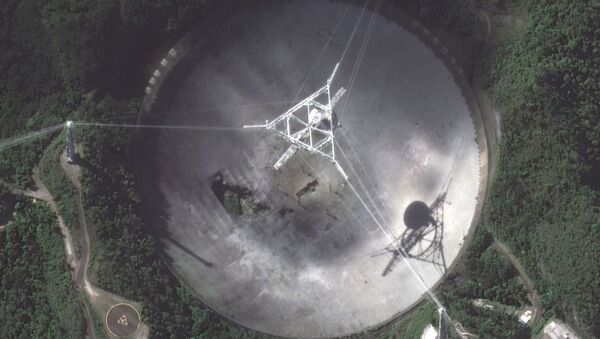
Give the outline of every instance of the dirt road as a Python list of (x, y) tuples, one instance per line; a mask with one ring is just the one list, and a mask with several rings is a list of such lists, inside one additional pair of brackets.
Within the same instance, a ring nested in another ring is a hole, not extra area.
[[(78, 218), (80, 253), (80, 263), (79, 268), (74, 276), (76, 286), (86, 292), (91, 304), (97, 312), (102, 314), (106, 313), (111, 306), (121, 303), (126, 303), (132, 305), (138, 305), (133, 301), (129, 300), (99, 288), (90, 282), (89, 277), (89, 272), (91, 264), (91, 228), (86, 219), (82, 201), (83, 197), (82, 186), (80, 181), (81, 167), (76, 164), (70, 163), (63, 154), (60, 159), (61, 166), (65, 174), (76, 190), (76, 205)], [(149, 333), (149, 327), (140, 320), (140, 328), (134, 333), (134, 338), (138, 339), (147, 338)]]
[(24, 190), (0, 180), (0, 184), (4, 186), (15, 195), (21, 195), (46, 202), (56, 216), (63, 239), (67, 264), (73, 271), (71, 276), (75, 286), (79, 292), (78, 299), (84, 310), (87, 330), (89, 337), (95, 339), (96, 337), (94, 330), (93, 321), (88, 305), (84, 301), (84, 296), (81, 292), (77, 277), (81, 269), (80, 261), (77, 257), (73, 240), (70, 232), (61, 215), (57, 205), (52, 196), (42, 181), (36, 167), (33, 171), (33, 180), (37, 189), (35, 190)]
[[(96, 339), (91, 307), (95, 309), (97, 313), (104, 314), (113, 304), (126, 303), (140, 306), (136, 303), (103, 290), (93, 285), (89, 280), (89, 275), (91, 251), (90, 228), (86, 221), (82, 201), (82, 188), (79, 179), (81, 170), (77, 165), (69, 163), (63, 155), (60, 160), (61, 166), (67, 176), (77, 191), (76, 204), (78, 219), (78, 235), (80, 239), (74, 240), (72, 234), (67, 226), (53, 197), (41, 179), (36, 168), (33, 172), (33, 180), (37, 190), (23, 190), (14, 185), (0, 180), (0, 185), (5, 186), (12, 194), (25, 196), (46, 202), (56, 216), (63, 239), (67, 264), (72, 269), (71, 276), (74, 286), (79, 293), (78, 299), (85, 313), (86, 326), (89, 338)], [(133, 337), (138, 338), (147, 338), (149, 333), (149, 327), (141, 322), (140, 327)], [(91, 304), (85, 302), (86, 295)], [(74, 249), (79, 248), (79, 253)]]
[(541, 300), (539, 295), (536, 290), (533, 282), (527, 274), (524, 268), (519, 261), (506, 246), (497, 240), (494, 240), (494, 245), (497, 250), (506, 257), (517, 271), (522, 282), (527, 290), (529, 299), (533, 305), (534, 309), (534, 314), (532, 323), (534, 323), (538, 320), (541, 315), (542, 311)]
[(90, 264), (90, 239), (88, 227), (86, 222), (81, 200), (81, 186), (78, 178), (80, 173), (79, 167), (75, 165), (69, 164), (65, 157), (61, 156), (60, 160), (61, 166), (66, 175), (76, 189), (77, 192), (76, 203), (80, 240), (80, 263), (79, 268), (76, 272), (75, 277), (75, 283), (79, 289), (85, 289), (88, 294), (92, 295), (94, 292), (88, 279), (88, 272)]

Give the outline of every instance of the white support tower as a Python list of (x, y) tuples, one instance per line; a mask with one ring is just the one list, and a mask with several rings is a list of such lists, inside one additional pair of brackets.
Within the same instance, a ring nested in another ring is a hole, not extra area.
[(67, 121), (65, 125), (66, 125), (67, 129), (66, 145), (65, 150), (66, 154), (66, 158), (70, 161), (68, 162), (74, 162), (75, 158), (75, 153), (73, 140), (72, 131), (73, 122), (71, 121)]
[(446, 333), (445, 316), (446, 310), (442, 307), (441, 306), (438, 310), (439, 318), (438, 335), (438, 339), (445, 339), (447, 338)]
[(299, 149), (303, 149), (311, 153), (319, 155), (333, 163), (335, 167), (345, 180), (349, 179), (335, 158), (334, 130), (337, 126), (337, 120), (333, 112), (333, 108), (346, 91), (342, 86), (332, 98), (330, 87), (339, 65), (338, 63), (324, 86), (292, 107), (284, 113), (273, 120), (259, 125), (244, 125), (244, 128), (263, 128), (275, 131), (291, 144), (275, 164), (273, 168), (278, 169), (288, 161)]

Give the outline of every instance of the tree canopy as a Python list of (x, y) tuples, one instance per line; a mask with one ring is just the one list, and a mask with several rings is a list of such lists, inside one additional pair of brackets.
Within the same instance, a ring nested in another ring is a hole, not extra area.
[[(393, 2), (425, 23), (453, 36), (461, 50), (459, 60), (468, 75), (482, 75), (502, 116), (502, 135), (498, 170), (486, 204), (484, 227), (516, 253), (542, 294), (544, 306), (571, 323), (586, 335), (600, 336), (600, 196), (600, 6), (597, 1), (503, 0), (448, 1), (438, 0), (419, 1), (397, 0)], [(3, 139), (73, 119), (112, 121), (126, 121), (137, 112), (151, 65), (163, 49), (171, 45), (198, 20), (231, 1), (59, 0), (5, 0), (0, 8), (0, 135)], [(89, 163), (83, 179), (86, 212), (94, 228), (94, 279), (101, 287), (144, 303), (144, 315), (151, 327), (151, 335), (158, 337), (246, 337), (252, 334), (232, 327), (212, 315), (175, 280), (162, 260), (156, 242), (145, 231), (136, 211), (139, 203), (132, 164), (133, 137), (128, 131), (91, 129), (77, 139), (83, 141), (85, 159)], [(14, 222), (0, 234), (0, 337), (81, 337), (83, 322), (70, 287), (59, 234), (47, 208), (20, 200)], [(523, 292), (515, 282), (514, 273), (489, 245), (484, 231), (467, 255), (466, 270), (473, 282), (448, 291), (445, 298), (467, 327), (472, 326), (488, 337), (527, 335), (527, 330), (516, 325), (512, 316), (492, 313), (473, 306), (467, 299), (478, 296), (518, 306)], [(51, 135), (0, 153), (0, 177), (22, 187), (31, 185), (31, 171), (39, 162), (50, 189), (63, 197), (64, 206), (69, 206), (73, 191), (54, 163), (62, 145)], [(491, 9), (510, 5), (525, 7), (523, 30), (510, 39), (485, 47), (473, 6)], [(0, 208), (6, 210), (6, 199), (0, 197)]]
[(519, 37), (498, 47), (489, 65), (489, 77), (490, 89), (503, 115), (502, 121), (503, 135), (500, 147), (500, 164), (486, 209), (486, 223), (495, 236), (507, 243), (518, 255), (543, 293), (544, 306), (557, 312), (591, 335), (600, 336), (600, 284), (600, 242), (600, 127), (600, 4), (587, 1), (557, 2), (540, 0), (527, 3), (528, 13), (525, 30)]
[(66, 264), (62, 238), (53, 214), (47, 206), (21, 200), (17, 203), (15, 219), (0, 235), (0, 338), (83, 338), (85, 331), (85, 324), (71, 281)]

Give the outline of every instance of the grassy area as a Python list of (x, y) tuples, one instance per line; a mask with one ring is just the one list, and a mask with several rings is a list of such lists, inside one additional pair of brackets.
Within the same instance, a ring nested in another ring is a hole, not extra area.
[(434, 304), (429, 301), (425, 301), (414, 310), (409, 313), (408, 315), (391, 325), (380, 333), (376, 334), (376, 339), (420, 339), (424, 329), (427, 325), (431, 324), (437, 328), (439, 320), (437, 310)]

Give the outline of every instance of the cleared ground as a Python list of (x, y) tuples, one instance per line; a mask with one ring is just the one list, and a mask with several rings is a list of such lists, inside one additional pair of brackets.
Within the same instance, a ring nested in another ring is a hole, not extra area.
[(112, 335), (122, 337), (131, 335), (138, 329), (140, 322), (138, 311), (132, 306), (128, 304), (121, 303), (113, 306), (110, 309), (107, 313), (105, 319), (106, 325)]
[[(167, 130), (142, 134), (143, 201), (149, 225), (163, 244), (166, 258), (175, 272), (208, 306), (237, 323), (267, 333), (289, 337), (328, 337), (353, 333), (384, 322), (414, 304), (424, 292), (408, 268), (389, 248), (390, 243), (348, 186), (326, 160), (301, 152), (277, 172), (271, 167), (288, 146), (277, 137), (265, 131), (231, 130)], [(354, 83), (336, 110), (342, 127), (337, 131), (338, 157), (355, 187), (386, 229), (410, 247), (411, 261), (429, 285), (435, 284), (457, 255), (473, 220), (480, 183), (480, 160), (472, 114), (450, 71), (424, 43), (403, 28), (387, 14), (373, 16), (372, 34)], [(169, 125), (238, 127), (275, 118), (292, 104), (322, 86), (344, 49), (362, 9), (342, 2), (293, 1), (272, 3), (244, 11), (195, 34), (193, 47), (176, 65), (156, 95), (156, 101), (144, 121)], [(266, 208), (253, 216), (233, 215), (219, 202), (219, 176), (228, 185), (249, 190), (253, 202)], [(332, 87), (350, 87), (349, 82), (372, 12), (366, 10)], [(430, 223), (420, 232), (408, 230), (404, 223), (404, 209), (414, 201), (421, 201), (431, 207), (438, 201)]]

